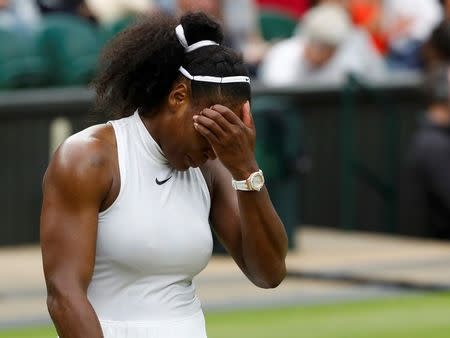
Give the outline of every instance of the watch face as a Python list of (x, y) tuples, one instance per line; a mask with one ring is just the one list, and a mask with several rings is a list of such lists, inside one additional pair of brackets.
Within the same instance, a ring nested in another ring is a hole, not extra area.
[(256, 173), (253, 177), (251, 181), (251, 183), (254, 189), (259, 190), (263, 187), (264, 183), (264, 178), (262, 174), (260, 173)]

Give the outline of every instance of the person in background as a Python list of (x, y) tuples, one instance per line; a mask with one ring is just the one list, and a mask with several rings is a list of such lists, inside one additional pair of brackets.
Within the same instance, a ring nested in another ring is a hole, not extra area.
[(38, 6), (43, 14), (60, 13), (78, 15), (78, 11), (80, 6), (84, 3), (84, 0), (35, 0)]
[(450, 89), (450, 68), (446, 66), (436, 70), (430, 75), (427, 88), (430, 105), (414, 136), (407, 156), (401, 189), (401, 212), (400, 216), (401, 232), (410, 235), (429, 236), (442, 239), (450, 239), (450, 101), (449, 97)]
[(43, 15), (54, 14), (72, 15), (84, 19), (96, 25), (97, 21), (87, 6), (85, 0), (35, 0), (40, 10)]
[(445, 20), (439, 25), (434, 29), (429, 40), (425, 43), (423, 50), (423, 55), (425, 63), (425, 66), (428, 71), (431, 71), (446, 64), (450, 64), (450, 20)]
[(177, 7), (179, 14), (183, 14), (189, 12), (202, 12), (206, 13), (211, 16), (220, 21), (223, 22), (223, 6), (224, 4), (222, 0), (198, 0), (194, 1), (190, 0), (177, 0)]
[(352, 18), (353, 23), (357, 26), (365, 29), (371, 35), (372, 41), (377, 50), (383, 55), (387, 53), (387, 37), (382, 27), (383, 15), (383, 0), (349, 0), (348, 6), (348, 10)]
[(389, 46), (388, 59), (388, 63), (392, 69), (396, 70), (421, 69), (423, 66), (423, 61), (421, 57), (421, 49), (425, 41), (427, 41), (434, 27), (441, 21), (442, 15), (442, 11), (437, 0), (399, 0), (384, 0), (384, 28), (387, 34)]
[(150, 15), (155, 9), (155, 7), (152, 0), (84, 0), (87, 8), (101, 25), (108, 25), (130, 16), (138, 14), (146, 14)]
[(166, 14), (169, 15), (173, 14), (176, 10), (176, 0), (153, 0), (153, 2), (158, 11)]
[(27, 0), (0, 0), (0, 29), (9, 30), (28, 35), (31, 34), (38, 29), (40, 22), (40, 14), (39, 10), (34, 2)]
[(296, 1), (286, 0), (254, 0), (254, 9), (253, 11), (257, 16), (253, 25), (253, 29), (251, 37), (243, 50), (244, 58), (248, 64), (254, 65), (255, 71), (263, 59), (274, 43), (278, 42), (281, 38), (276, 36), (274, 37), (270, 37), (264, 36), (263, 31), (261, 16), (264, 13), (275, 13), (289, 20), (296, 22), (300, 20), (303, 16), (311, 7), (311, 0), (300, 0)]
[(288, 86), (298, 84), (306, 81), (333, 82), (341, 82), (350, 73), (366, 76), (370, 78), (382, 76), (384, 72), (384, 66), (382, 58), (374, 48), (367, 33), (354, 28), (345, 9), (335, 4), (322, 4), (312, 9), (304, 17), (298, 33), (292, 38), (279, 42), (268, 52), (261, 66), (259, 75), (262, 82), (270, 86)]
[(443, 6), (444, 14), (444, 20), (450, 20), (450, 0), (440, 0), (441, 5)]
[(278, 12), (284, 13), (289, 16), (298, 20), (310, 9), (312, 0), (300, 0), (296, 1), (288, 0), (255, 0), (255, 3), (260, 11), (262, 9), (266, 10), (270, 10)]
[(347, 8), (348, 2), (350, 0), (312, 0), (312, 5), (315, 6), (326, 4), (332, 4), (339, 5), (345, 8)]

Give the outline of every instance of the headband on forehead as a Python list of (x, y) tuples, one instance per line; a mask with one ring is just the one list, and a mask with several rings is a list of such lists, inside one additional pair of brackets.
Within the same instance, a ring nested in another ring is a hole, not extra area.
[(183, 27), (180, 23), (175, 29), (177, 37), (181, 45), (185, 48), (185, 52), (188, 53), (202, 47), (215, 45), (219, 45), (219, 44), (211, 40), (202, 40), (195, 43), (191, 45), (189, 45), (186, 39)]
[(230, 76), (226, 77), (204, 76), (199, 76), (201, 75), (195, 76), (191, 75), (185, 68), (181, 66), (179, 70), (184, 76), (192, 81), (206, 82), (222, 84), (223, 83), (249, 83), (250, 85), (250, 78), (246, 76)]

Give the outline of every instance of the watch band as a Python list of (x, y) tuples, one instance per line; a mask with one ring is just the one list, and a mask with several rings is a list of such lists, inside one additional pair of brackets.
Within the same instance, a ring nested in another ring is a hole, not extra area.
[(250, 187), (249, 186), (247, 180), (243, 180), (239, 181), (232, 179), (232, 185), (235, 190), (246, 191), (251, 191)]
[[(246, 180), (241, 180), (239, 181), (232, 179), (232, 185), (235, 190), (246, 191), (260, 191), (263, 186), (264, 186), (264, 178), (262, 170), (258, 170), (250, 175)], [(255, 177), (260, 177), (261, 179), (259, 184), (255, 185), (252, 181)]]

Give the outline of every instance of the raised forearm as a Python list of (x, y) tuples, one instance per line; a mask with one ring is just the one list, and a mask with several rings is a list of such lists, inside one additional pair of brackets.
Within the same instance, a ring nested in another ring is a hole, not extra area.
[(285, 262), (288, 246), (287, 236), (283, 224), (279, 218), (271, 202), (266, 187), (259, 192), (255, 192), (237, 191), (241, 223), (242, 241), (242, 254), (248, 275), (257, 286), (269, 288), (277, 286), (284, 278), (286, 271)]
[(72, 296), (49, 295), (47, 298), (47, 304), (49, 312), (54, 323), (60, 338), (84, 338), (88, 337), (93, 338), (102, 338), (103, 336), (102, 330), (99, 321), (95, 312), (85, 295), (70, 295)]
[[(228, 244), (235, 259), (249, 278), (258, 286), (269, 288), (277, 286), (285, 276), (285, 258), (287, 251), (287, 238), (284, 227), (272, 205), (267, 191), (264, 187), (260, 192), (237, 191), (239, 215), (234, 215), (237, 219), (232, 220), (234, 226), (239, 228), (228, 231)], [(208, 141), (217, 157), (233, 178), (238, 181), (247, 180), (249, 175), (259, 170), (254, 153), (256, 138), (256, 132), (248, 101), (242, 106), (241, 118), (227, 107), (218, 105), (205, 109), (193, 117), (195, 129)], [(227, 196), (230, 186), (226, 188), (221, 185), (228, 184), (228, 175), (217, 175), (219, 183), (219, 193), (216, 189), (216, 196), (223, 196), (219, 200), (227, 201)], [(220, 168), (216, 171), (220, 173)], [(231, 231), (234, 235), (230, 236)]]

